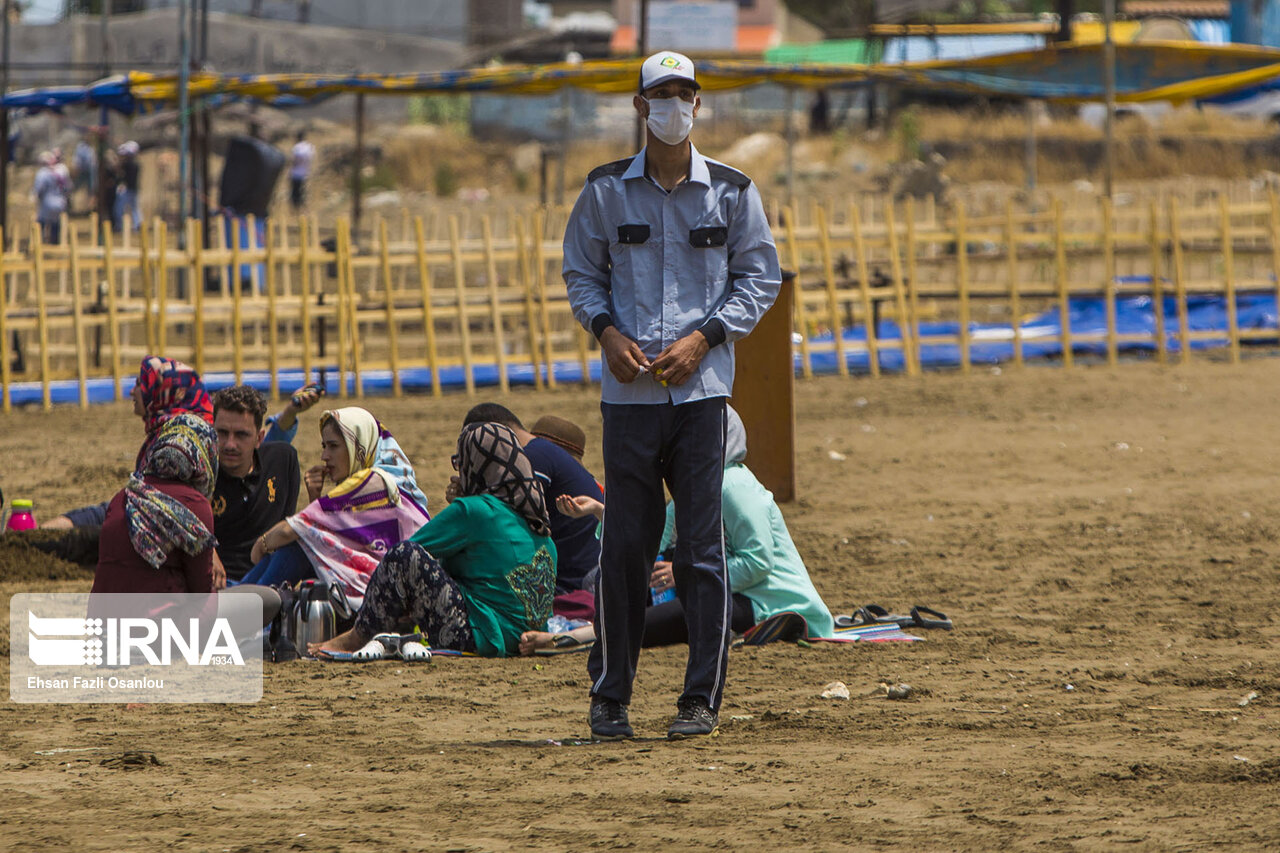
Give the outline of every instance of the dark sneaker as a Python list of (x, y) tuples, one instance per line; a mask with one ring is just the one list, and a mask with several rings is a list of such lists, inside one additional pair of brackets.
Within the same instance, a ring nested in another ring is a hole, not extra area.
[(668, 730), (667, 736), (669, 740), (677, 740), (689, 737), (713, 735), (718, 732), (718, 714), (710, 709), (703, 699), (696, 697), (678, 699), (678, 712)]
[(590, 727), (593, 737), (598, 740), (620, 740), (634, 737), (634, 731), (629, 723), (627, 707), (616, 700), (592, 696), (589, 717)]

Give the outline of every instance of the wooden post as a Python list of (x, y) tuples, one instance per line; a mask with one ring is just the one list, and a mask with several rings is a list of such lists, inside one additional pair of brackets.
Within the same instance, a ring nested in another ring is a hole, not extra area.
[[(155, 319), (152, 306), (152, 297), (154, 281), (147, 236), (147, 229), (143, 227), (138, 229), (142, 292), (144, 303), (144, 327), (148, 354), (159, 354), (157, 349)], [(125, 227), (124, 231), (126, 242), (129, 229)]]
[(804, 311), (803, 288), (799, 281), (800, 271), (800, 259), (796, 237), (795, 221), (796, 211), (792, 206), (784, 208), (785, 232), (790, 265), (796, 282), (793, 303), (794, 325), (800, 336), (801, 360), (802, 375), (806, 378), (811, 378), (813, 374), (809, 346), (809, 331)]
[(435, 332), (434, 311), (432, 300), (432, 283), (427, 259), (423, 220), (421, 216), (415, 216), (413, 220), (416, 256), (420, 284), (423, 312), (423, 321), (426, 346), (426, 356), (432, 379), (432, 395), (439, 398), (442, 394), (442, 389)]
[(1225, 195), (1219, 195), (1220, 205), (1221, 233), (1224, 273), (1224, 286), (1226, 306), (1230, 359), (1232, 364), (1239, 364), (1241, 360), (1241, 352), (1238, 319), (1233, 239), (1229, 201)]
[(87, 360), (86, 356), (83, 323), (83, 300), (81, 284), (82, 275), (78, 239), (75, 229), (68, 229), (67, 235), (70, 258), (70, 275), (73, 303), (73, 332), (75, 340), (76, 367), (80, 408), (87, 409), (89, 405), (87, 385)]
[(792, 342), (793, 301), (795, 296), (795, 273), (785, 273), (775, 304), (760, 320), (750, 335), (735, 344), (736, 373), (739, 379), (731, 402), (742, 418), (748, 437), (748, 464), (761, 483), (772, 492), (777, 502), (793, 501), (796, 493), (795, 447), (794, 361)]
[(1010, 302), (1011, 326), (1013, 334), (1014, 364), (1021, 367), (1024, 363), (1023, 340), (1021, 325), (1021, 297), (1018, 276), (1018, 258), (1017, 233), (1012, 198), (1006, 202), (1005, 221), (1005, 236), (1007, 247), (1007, 274)]
[(512, 211), (509, 218), (514, 227), (516, 252), (518, 256), (518, 272), (525, 296), (525, 316), (528, 338), (529, 357), (534, 376), (535, 388), (542, 391), (544, 384), (539, 356), (538, 327), (536, 314), (533, 277), (530, 270), (529, 257), (526, 244), (526, 231), (525, 222)]
[(533, 225), (531, 230), (534, 253), (534, 263), (536, 271), (536, 281), (539, 293), (540, 325), (544, 349), (544, 357), (547, 368), (546, 382), (548, 388), (555, 388), (557, 383), (554, 368), (554, 350), (550, 331), (549, 308), (547, 295), (546, 270), (543, 243), (544, 213), (538, 210), (534, 215)]
[(157, 218), (154, 223), (156, 238), (157, 319), (156, 332), (157, 347), (160, 355), (164, 356), (167, 352), (167, 311), (168, 301), (167, 226), (165, 222)]
[(914, 357), (917, 374), (922, 373), (922, 347), (920, 336), (917, 261), (916, 218), (913, 198), (908, 194), (905, 203), (906, 231), (907, 279), (905, 283), (908, 295), (908, 308), (910, 316), (910, 327), (914, 351)]
[(1157, 361), (1162, 365), (1167, 363), (1167, 342), (1164, 313), (1164, 285), (1162, 275), (1162, 265), (1158, 207), (1156, 201), (1152, 200), (1149, 206), (1151, 270), (1153, 311), (1155, 328)]
[(455, 289), (466, 393), (470, 396), (474, 396), (475, 388), (470, 335), (469, 320), (466, 309), (465, 277), (463, 264), (458, 216), (449, 215), (449, 230), (454, 273)]
[(191, 281), (194, 315), (192, 325), (195, 370), (202, 376), (205, 372), (205, 353), (204, 303), (205, 299), (204, 286), (205, 277), (203, 260), (204, 242), (204, 234), (199, 221), (194, 219), (187, 222), (187, 245), (192, 257), (192, 270)]
[[(250, 285), (250, 297), (257, 297), (261, 292), (261, 285), (256, 258), (256, 253), (258, 248), (257, 241), (256, 218), (252, 213), (245, 216), (245, 224), (244, 239), (247, 244), (246, 251)], [(260, 335), (257, 340), (260, 344)]]
[[(1280, 197), (1274, 188), (1269, 188), (1268, 193), (1270, 242), (1272, 251), (1273, 271), (1273, 278), (1275, 282), (1275, 294), (1277, 310), (1280, 310)], [(4, 245), (0, 240), (0, 246)]]
[[(347, 232), (344, 238), (346, 247), (345, 254), (346, 269), (345, 273), (346, 299), (348, 304), (347, 315), (349, 324), (348, 339), (350, 346), (350, 360), (354, 381), (354, 390), (357, 397), (363, 396), (362, 356), (361, 356), (362, 342), (359, 323), (359, 309), (357, 301), (354, 261), (355, 253), (358, 249), (358, 233)], [(356, 248), (353, 248), (353, 239), (356, 243)]]
[(956, 280), (959, 303), (959, 338), (961, 367), (962, 373), (967, 374), (971, 371), (970, 311), (969, 292), (969, 274), (967, 250), (966, 213), (962, 202), (956, 202)]
[(241, 227), (239, 218), (232, 218), (230, 222), (231, 260), (232, 329), (233, 369), (236, 384), (241, 384), (243, 380), (243, 335), (241, 249)]
[(1178, 313), (1180, 360), (1182, 364), (1188, 364), (1190, 360), (1190, 336), (1186, 286), (1183, 262), (1183, 252), (1180, 234), (1177, 199), (1175, 195), (1169, 199), (1169, 221), (1170, 235), (1173, 251), (1173, 266), (1176, 308)]
[[(265, 254), (265, 285), (267, 300), (268, 328), (269, 392), (272, 400), (279, 397), (279, 351), (278, 326), (277, 282), (273, 241), (272, 237), (273, 223), (272, 219), (267, 219), (264, 244)], [(304, 384), (308, 380), (304, 376)]]
[(116, 281), (113, 253), (113, 237), (110, 220), (102, 223), (101, 227), (104, 256), (104, 271), (107, 287), (108, 327), (108, 338), (111, 349), (112, 400), (117, 401), (121, 399), (120, 389), (122, 374)]
[(335, 312), (337, 336), (337, 368), (339, 387), (339, 396), (344, 399), (347, 395), (347, 383), (348, 355), (347, 337), (349, 330), (347, 315), (347, 307), (345, 280), (348, 268), (345, 258), (346, 244), (344, 237), (348, 228), (346, 219), (339, 219), (336, 228), (334, 246), (334, 261), (337, 271), (337, 283), (335, 299)]
[(865, 245), (860, 214), (856, 205), (850, 205), (850, 222), (859, 278), (859, 285), (864, 311), (864, 322), (866, 333), (866, 347), (868, 354), (870, 375), (877, 378), (880, 374), (877, 332), (875, 319), (876, 313), (870, 284)]
[(828, 314), (828, 321), (832, 330), (838, 375), (848, 376), (848, 368), (845, 352), (834, 267), (830, 245), (830, 237), (828, 231), (829, 222), (824, 208), (817, 206), (815, 201), (814, 211), (826, 286)]
[(905, 373), (910, 376), (919, 375), (920, 370), (918, 353), (908, 316), (908, 312), (897, 233), (895, 206), (891, 197), (886, 199), (885, 215), (892, 282), (895, 298), (900, 344)]
[(497, 266), (494, 254), (491, 222), (488, 213), (481, 216), (482, 239), (486, 264), (486, 274), (489, 296), (496, 360), (500, 390), (504, 394), (509, 392), (509, 382), (505, 338), (497, 276)]
[(1054, 199), (1053, 225), (1055, 245), (1055, 264), (1058, 299), (1061, 342), (1061, 356), (1064, 367), (1069, 368), (1074, 364), (1071, 334), (1070, 307), (1070, 294), (1065, 243), (1062, 199)]
[(309, 256), (310, 232), (308, 218), (304, 215), (299, 217), (299, 289), (303, 377), (304, 382), (310, 382), (312, 375), (312, 336), (310, 310), (310, 261)]
[[(0, 411), (7, 413), (11, 411), (11, 368), (7, 324), (8, 296), (8, 275), (5, 269), (5, 253), (6, 249), (4, 225), (0, 221)], [(0, 164), (0, 168), (7, 168), (5, 164)], [(0, 144), (8, 144), (6, 139)]]
[(1100, 200), (1102, 228), (1101, 241), (1103, 250), (1104, 272), (1103, 292), (1106, 330), (1106, 349), (1108, 366), (1115, 367), (1118, 363), (1118, 341), (1116, 295), (1116, 269), (1114, 245), (1114, 229), (1112, 200), (1104, 195)]
[(47, 321), (47, 300), (45, 290), (44, 247), (39, 230), (33, 221), (31, 231), (32, 237), (30, 242), (32, 254), (34, 286), (37, 303), (38, 340), (40, 348), (40, 366), (42, 389), (42, 402), (44, 410), (50, 410), (52, 406), (50, 382), (49, 348), (49, 339)]
[(389, 361), (392, 378), (392, 396), (398, 398), (404, 395), (400, 376), (399, 343), (397, 322), (395, 312), (395, 301), (389, 254), (389, 239), (386, 221), (380, 217), (378, 230), (381, 274), (386, 298), (386, 320), (389, 350)]

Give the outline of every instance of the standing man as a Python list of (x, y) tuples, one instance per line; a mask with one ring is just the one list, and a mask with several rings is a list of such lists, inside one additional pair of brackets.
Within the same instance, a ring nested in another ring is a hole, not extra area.
[(315, 152), (314, 145), (306, 140), (305, 131), (298, 131), (296, 141), (291, 151), (290, 184), (290, 199), (292, 208), (295, 213), (300, 212), (305, 205), (306, 193), (306, 184), (313, 167)]
[(130, 140), (120, 145), (117, 150), (119, 182), (116, 191), (113, 219), (117, 228), (129, 227), (133, 232), (137, 232), (141, 225), (141, 217), (139, 205), (139, 183), (140, 165), (138, 159), (140, 148), (137, 142)]
[(673, 495), (678, 536), (672, 562), (677, 593), (685, 609), (689, 640), (689, 660), (677, 714), (668, 731), (669, 739), (712, 734), (717, 728), (727, 660), (730, 602), (723, 548), (721, 502), (727, 399), (733, 390), (733, 341), (748, 334), (776, 299), (781, 277), (776, 251), (758, 191), (746, 174), (702, 156), (687, 139), (701, 103), (693, 63), (681, 54), (663, 50), (643, 62), (634, 106), (647, 123), (647, 146), (638, 154), (591, 171), (566, 228), (563, 273), (576, 319), (598, 339), (607, 368), (602, 377), (603, 449), (608, 506), (604, 517), (596, 627), (599, 640), (590, 653), (592, 735), (602, 740), (633, 737), (627, 713), (642, 640), (650, 576), (664, 525), (664, 480)]

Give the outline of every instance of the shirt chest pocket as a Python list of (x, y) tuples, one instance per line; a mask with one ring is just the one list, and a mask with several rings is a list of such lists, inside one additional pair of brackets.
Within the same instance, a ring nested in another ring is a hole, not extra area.
[(702, 290), (703, 300), (703, 310), (711, 311), (718, 307), (727, 277), (727, 245), (728, 229), (724, 226), (713, 225), (693, 228), (689, 229), (689, 244), (692, 250), (691, 254), (695, 260), (701, 257), (702, 263), (695, 267), (704, 274), (706, 287)]
[(616, 241), (610, 245), (610, 258), (613, 269), (611, 295), (613, 315), (620, 331), (632, 336), (648, 333), (638, 317), (638, 304), (637, 287), (651, 282), (660, 267), (653, 256), (659, 242), (651, 239), (651, 226), (646, 223), (620, 223), (616, 228)]

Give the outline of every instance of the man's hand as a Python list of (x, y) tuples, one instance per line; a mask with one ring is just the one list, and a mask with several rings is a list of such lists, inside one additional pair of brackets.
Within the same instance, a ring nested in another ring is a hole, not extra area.
[(445, 492), (445, 500), (447, 504), (452, 502), (456, 499), (461, 496), (461, 485), (459, 476), (455, 474), (450, 479)]
[(599, 339), (609, 369), (618, 381), (625, 384), (633, 382), (643, 369), (649, 369), (650, 363), (638, 344), (621, 333), (616, 327), (610, 326), (604, 330)]
[(325, 469), (323, 465), (315, 465), (307, 470), (304, 479), (305, 486), (309, 497), (309, 502), (313, 502), (321, 496), (322, 492), (325, 474)]
[(672, 563), (668, 561), (657, 561), (654, 565), (651, 575), (650, 586), (651, 589), (658, 592), (662, 592), (675, 588)]
[(699, 331), (694, 331), (665, 348), (652, 363), (652, 371), (655, 377), (671, 385), (681, 385), (690, 378), (709, 349), (706, 337)]
[(224, 565), (222, 563), (218, 554), (215, 549), (212, 556), (212, 565), (211, 569), (212, 581), (212, 587), (215, 592), (226, 587), (227, 577)]
[(294, 392), (276, 419), (276, 426), (284, 431), (291, 428), (297, 420), (297, 416), (313, 407), (324, 395), (324, 389), (317, 385), (307, 385)]

